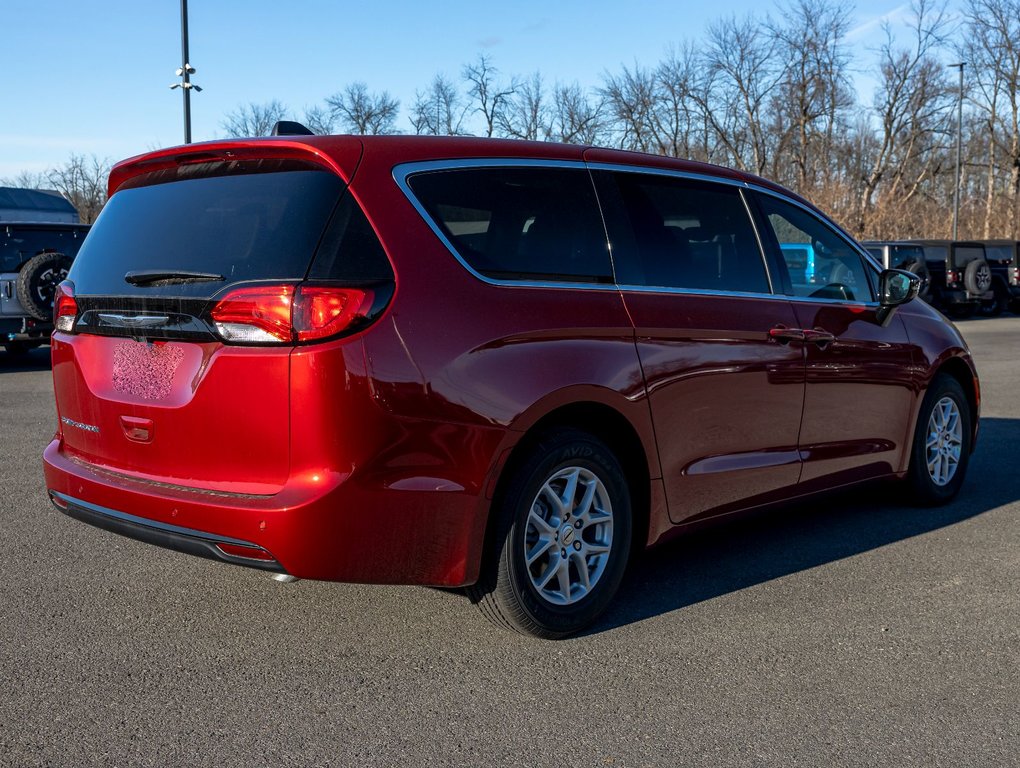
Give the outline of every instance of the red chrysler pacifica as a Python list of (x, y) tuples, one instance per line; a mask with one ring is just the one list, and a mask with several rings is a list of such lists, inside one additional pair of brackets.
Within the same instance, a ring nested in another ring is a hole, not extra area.
[(112, 171), (107, 204), (57, 294), (52, 352), (59, 429), (44, 454), (46, 485), (54, 505), (72, 517), (144, 541), (289, 577), (462, 587), (497, 624), (548, 638), (577, 632), (607, 607), (631, 554), (705, 521), (877, 478), (901, 479), (920, 503), (948, 502), (963, 482), (978, 425), (979, 387), (971, 356), (956, 329), (917, 296), (917, 276), (879, 268), (857, 244), (809, 203), (764, 179), (709, 165), (597, 148), (480, 139), (303, 135), (201, 144), (162, 150), (121, 162)]

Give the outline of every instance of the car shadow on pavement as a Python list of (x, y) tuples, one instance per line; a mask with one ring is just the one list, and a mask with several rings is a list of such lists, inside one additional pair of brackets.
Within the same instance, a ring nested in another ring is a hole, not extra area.
[(877, 484), (837, 496), (824, 496), (687, 535), (636, 557), (608, 612), (586, 634), (595, 634), (663, 614), (774, 579), (848, 557), (955, 524), (1020, 499), (1020, 487), (1013, 469), (1002, 461), (1003, 456), (1012, 456), (1020, 440), (1020, 419), (983, 418), (977, 450), (972, 456), (967, 480), (956, 500), (944, 507), (928, 508), (911, 506), (898, 484)]
[(39, 371), (48, 369), (51, 365), (50, 346), (43, 346), (20, 354), (11, 354), (0, 349), (0, 374)]

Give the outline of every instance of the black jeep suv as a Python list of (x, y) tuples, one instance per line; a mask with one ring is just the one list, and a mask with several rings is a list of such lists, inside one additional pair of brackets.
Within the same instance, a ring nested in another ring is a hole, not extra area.
[(0, 187), (0, 341), (9, 354), (20, 354), (47, 342), (52, 328), (52, 311), (55, 286), (65, 278), (72, 262), (90, 228), (79, 223), (78, 213), (72, 205), (57, 193), (48, 191)]
[(924, 250), (926, 267), (930, 277), (931, 303), (953, 317), (962, 318), (972, 316), (984, 303), (994, 300), (992, 288), (992, 273), (986, 257), (985, 248), (982, 242), (941, 240), (914, 240), (909, 242), (921, 246)]

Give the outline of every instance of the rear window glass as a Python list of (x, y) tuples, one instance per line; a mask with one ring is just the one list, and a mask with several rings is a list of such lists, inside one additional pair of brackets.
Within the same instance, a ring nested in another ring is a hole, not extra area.
[(577, 282), (613, 282), (607, 241), (590, 176), (584, 169), (499, 167), (431, 172), (414, 175), (408, 181), (412, 191), (461, 257), (477, 272), (496, 279), (532, 279)]
[(985, 258), (985, 251), (983, 247), (967, 246), (954, 247), (954, 258), (957, 265), (963, 265), (972, 261)]
[(1007, 245), (989, 245), (985, 247), (988, 260), (1003, 261), (1009, 261), (1013, 259), (1014, 255), (1014, 247)]
[(918, 246), (891, 246), (890, 263), (890, 268), (899, 268), (919, 263), (924, 260), (924, 250)]
[[(69, 275), (79, 295), (211, 296), (232, 283), (251, 280), (304, 279), (323, 232), (346, 185), (338, 176), (325, 171), (295, 170), (282, 172), (215, 175), (123, 188), (110, 199), (81, 249)], [(124, 281), (126, 272), (143, 270), (194, 271), (223, 275), (224, 281), (160, 285), (133, 286)]]
[(926, 260), (932, 262), (944, 262), (947, 257), (948, 249), (946, 246), (924, 246), (923, 248)]

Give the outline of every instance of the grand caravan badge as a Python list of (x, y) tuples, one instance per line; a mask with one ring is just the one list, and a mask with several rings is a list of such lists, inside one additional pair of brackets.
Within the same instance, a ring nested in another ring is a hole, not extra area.
[(61, 421), (66, 425), (80, 429), (92, 433), (98, 434), (100, 430), (98, 426), (78, 422), (67, 417), (61, 417)]

